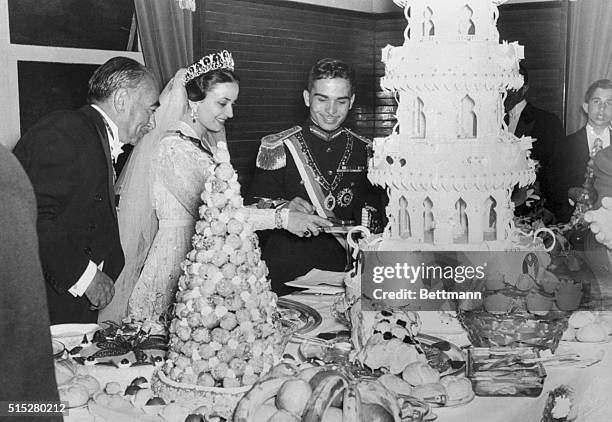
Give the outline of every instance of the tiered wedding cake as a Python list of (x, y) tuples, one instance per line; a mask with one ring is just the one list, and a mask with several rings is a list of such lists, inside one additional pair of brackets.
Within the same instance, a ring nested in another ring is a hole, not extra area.
[(529, 185), (535, 178), (534, 163), (528, 156), (533, 139), (526, 137), (519, 139), (509, 133), (503, 120), (504, 112), (503, 106), (506, 90), (520, 88), (523, 82), (518, 70), (519, 60), (523, 59), (523, 47), (515, 43), (500, 43), (496, 25), (498, 14), (497, 5), (506, 0), (468, 0), (464, 1), (432, 0), (393, 0), (404, 9), (407, 22), (404, 45), (399, 47), (386, 46), (381, 53), (387, 74), (380, 80), (383, 88), (395, 92), (398, 103), (396, 127), (390, 137), (375, 139), (374, 156), (370, 163), (369, 178), (373, 183), (386, 187), (390, 201), (386, 211), (389, 220), (381, 243), (376, 244), (378, 250), (506, 250), (511, 236), (513, 209), (510, 197), (514, 185)]
[[(384, 89), (394, 92), (398, 103), (396, 124), (391, 135), (374, 141), (374, 155), (369, 164), (369, 177), (372, 182), (386, 188), (389, 198), (386, 213), (389, 221), (382, 236), (370, 236), (360, 242), (359, 249), (368, 251), (461, 251), (462, 258), (474, 263), (487, 261), (487, 290), (492, 281), (499, 281), (500, 289), (510, 288), (524, 278), (525, 263), (535, 261), (532, 288), (550, 275), (545, 269), (549, 262), (542, 240), (532, 233), (528, 235), (514, 227), (511, 194), (514, 187), (530, 185), (535, 179), (535, 163), (530, 157), (531, 137), (518, 138), (509, 132), (504, 120), (504, 101), (507, 90), (520, 88), (523, 84), (518, 62), (523, 59), (523, 47), (515, 43), (500, 42), (497, 29), (498, 5), (506, 0), (393, 0), (403, 9), (407, 22), (402, 47), (386, 46), (382, 51), (382, 60), (385, 64), (385, 75), (380, 82)], [(424, 330), (442, 331), (451, 326), (459, 328), (455, 318), (449, 326), (439, 312), (426, 312), (421, 315)], [(354, 324), (365, 337), (372, 329), (372, 312), (362, 312), (359, 302), (351, 314), (358, 322)], [(361, 297), (361, 276), (359, 271), (346, 281), (348, 299), (353, 301)], [(480, 254), (481, 252), (516, 251), (502, 255)], [(372, 258), (364, 258), (384, 262), (386, 258), (379, 254)], [(479, 306), (474, 302), (461, 305), (466, 307)], [(426, 280), (433, 287), (439, 280)]]

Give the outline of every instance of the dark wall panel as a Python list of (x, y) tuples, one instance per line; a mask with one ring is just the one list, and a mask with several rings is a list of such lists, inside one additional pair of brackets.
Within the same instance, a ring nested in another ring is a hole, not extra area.
[[(500, 6), (499, 10), (498, 29), (502, 40), (517, 41), (525, 47), (525, 64), (529, 71), (529, 79), (530, 87), (527, 97), (535, 105), (555, 113), (562, 120), (564, 115), (564, 105), (567, 29), (567, 0), (549, 2), (521, 3)], [(375, 44), (375, 65), (377, 82), (375, 102), (376, 106), (376, 136), (385, 136), (390, 133), (395, 122), (393, 115), (397, 106), (391, 93), (383, 91), (380, 87), (379, 78), (384, 75), (384, 66), (380, 61), (382, 48), (388, 44), (396, 46), (403, 44), (403, 32), (406, 26), (406, 21), (403, 14), (393, 13), (380, 18), (376, 21)]]
[(236, 64), (236, 70), (241, 79), (240, 95), (235, 110), (235, 117), (227, 123), (227, 134), (233, 163), (239, 174), (242, 185), (248, 185), (254, 169), (254, 162), (261, 137), (303, 123), (308, 115), (302, 96), (308, 69), (318, 58), (333, 57), (345, 60), (357, 69), (356, 101), (347, 123), (365, 136), (373, 136), (374, 79), (373, 56), (375, 16), (329, 8), (280, 1), (206, 0), (198, 7), (199, 20), (201, 53), (219, 49), (228, 49), (233, 53)]
[(500, 6), (500, 16), (498, 22), (498, 26), (501, 38), (509, 41), (517, 41), (525, 47), (525, 58), (524, 63), (528, 70), (530, 87), (526, 98), (535, 105), (539, 107), (554, 113), (563, 121), (565, 109), (565, 101), (566, 57), (568, 6), (568, 0), (561, 0), (552, 2), (544, 2), (504, 5)]
[[(401, 12), (377, 15), (275, 0), (206, 0), (199, 3), (197, 26), (200, 33), (195, 45), (201, 45), (201, 53), (224, 48), (233, 52), (236, 62), (236, 69), (242, 79), (240, 96), (235, 111), (235, 116), (227, 125), (229, 147), (243, 187), (249, 184), (254, 168), (254, 161), (261, 137), (302, 123), (307, 117), (307, 110), (303, 103), (302, 94), (308, 69), (316, 59), (323, 57), (336, 57), (347, 61), (356, 67), (358, 77), (356, 101), (348, 120), (348, 124), (367, 137), (387, 136), (395, 123), (394, 115), (396, 106), (392, 93), (381, 91), (379, 80), (384, 74), (384, 67), (380, 61), (382, 48), (387, 44), (402, 45), (406, 21)], [(530, 86), (529, 99), (535, 104), (556, 113), (562, 119), (564, 108), (564, 99), (567, 17), (567, 0), (560, 0), (555, 2), (545, 2), (514, 4), (500, 7), (499, 29), (502, 39), (518, 41), (525, 46), (526, 62), (530, 72)]]

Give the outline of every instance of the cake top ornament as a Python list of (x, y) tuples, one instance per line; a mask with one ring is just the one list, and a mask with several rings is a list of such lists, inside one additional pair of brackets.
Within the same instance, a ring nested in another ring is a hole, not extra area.
[(404, 33), (405, 41), (445, 40), (472, 39), (493, 41), (497, 42), (499, 35), (496, 26), (498, 15), (497, 7), (507, 0), (469, 0), (449, 5), (448, 0), (393, 0), (396, 4), (404, 9), (404, 15), (408, 24)]
[(185, 84), (197, 77), (216, 69), (225, 69), (234, 70), (234, 61), (231, 53), (226, 50), (222, 50), (205, 56), (198, 61), (188, 67), (185, 76)]

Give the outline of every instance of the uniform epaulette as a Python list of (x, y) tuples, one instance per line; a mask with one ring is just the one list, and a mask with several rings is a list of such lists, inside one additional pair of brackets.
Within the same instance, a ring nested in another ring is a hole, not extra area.
[(373, 145), (373, 141), (366, 137), (360, 135), (347, 128), (345, 128), (346, 131), (354, 137), (363, 142), (366, 144), (366, 147), (371, 148)]
[(303, 129), (299, 126), (295, 126), (287, 130), (274, 134), (268, 135), (262, 138), (256, 161), (256, 167), (266, 170), (276, 170), (286, 166), (286, 155), (284, 145), (284, 141), (291, 136), (301, 131)]

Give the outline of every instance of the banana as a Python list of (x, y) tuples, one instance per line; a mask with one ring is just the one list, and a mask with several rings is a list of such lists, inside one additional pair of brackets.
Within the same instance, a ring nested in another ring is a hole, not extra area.
[(354, 422), (360, 420), (361, 410), (361, 397), (358, 389), (355, 384), (351, 384), (344, 390), (343, 403), (343, 422)]
[(317, 385), (305, 407), (305, 412), (302, 418), (302, 422), (319, 422), (327, 409), (343, 392), (348, 385), (346, 378), (338, 373), (332, 373), (336, 371), (329, 371), (330, 375), (326, 377)]
[(379, 404), (389, 411), (393, 415), (395, 422), (400, 422), (400, 410), (396, 396), (379, 382), (373, 381), (360, 381), (357, 386), (363, 403), (368, 403)]
[(295, 378), (290, 376), (286, 376), (284, 377), (272, 378), (257, 382), (252, 387), (239, 402), (234, 413), (234, 422), (252, 422), (254, 413), (257, 408), (271, 398), (275, 396), (284, 382)]
[(308, 382), (318, 373), (326, 369), (324, 368), (326, 367), (319, 366), (315, 366), (313, 367), (305, 368), (298, 372), (297, 377), (298, 375), (298, 378), (302, 379)]

